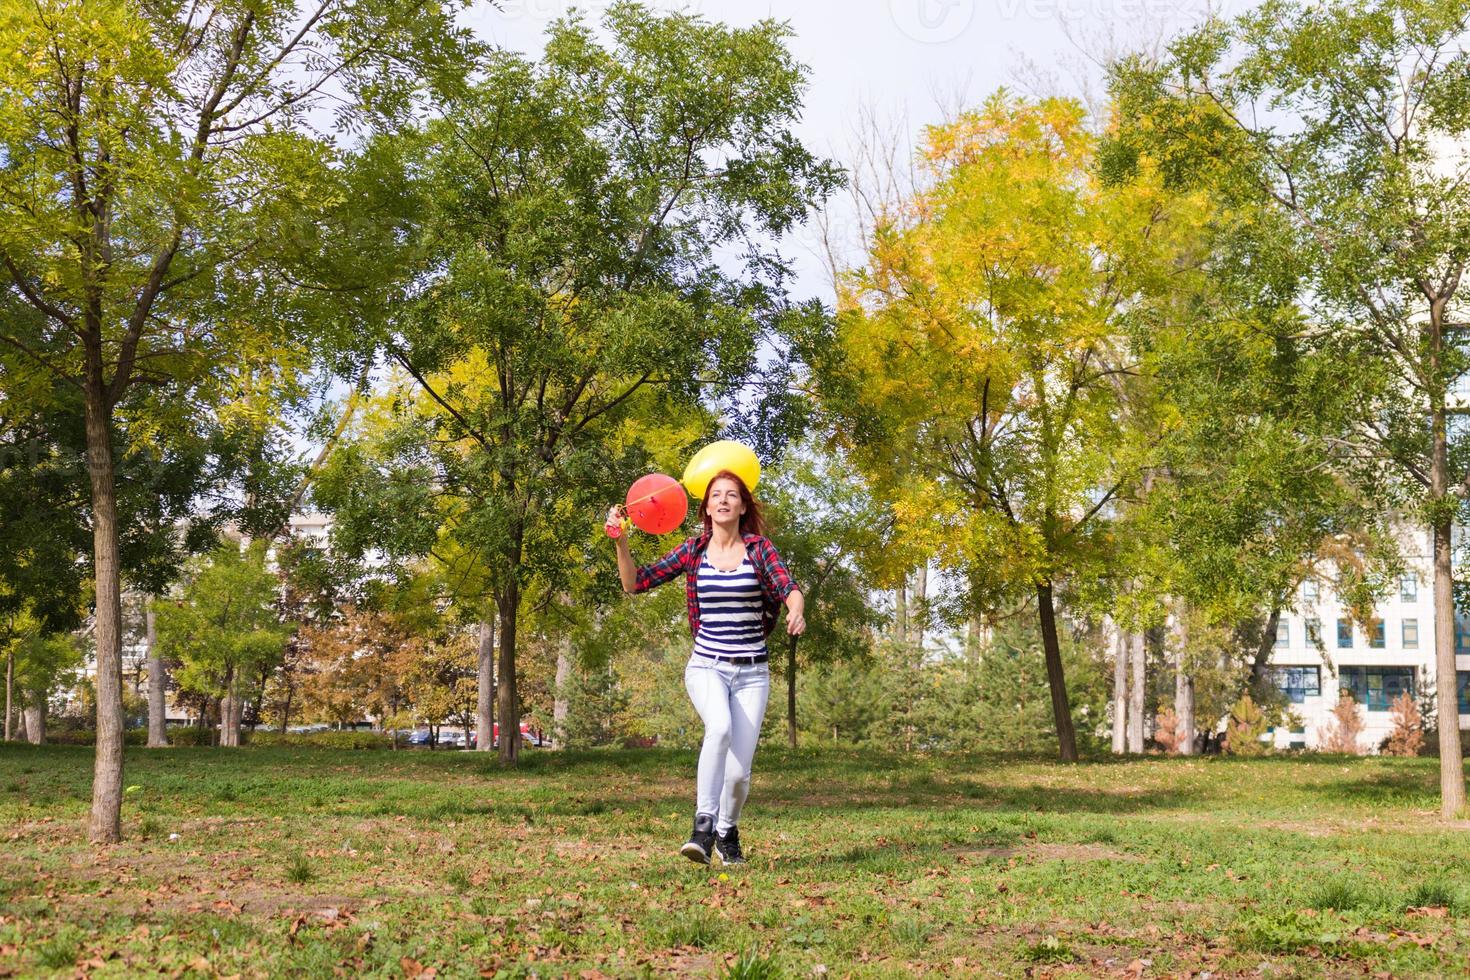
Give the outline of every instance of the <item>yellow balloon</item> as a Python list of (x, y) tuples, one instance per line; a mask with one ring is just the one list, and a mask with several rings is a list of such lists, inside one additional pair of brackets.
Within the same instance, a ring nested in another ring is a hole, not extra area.
[(709, 483), (721, 471), (728, 470), (740, 477), (750, 491), (754, 492), (760, 476), (760, 464), (753, 450), (740, 442), (725, 440), (710, 444), (701, 450), (691, 459), (682, 476), (682, 482), (696, 502), (703, 499)]

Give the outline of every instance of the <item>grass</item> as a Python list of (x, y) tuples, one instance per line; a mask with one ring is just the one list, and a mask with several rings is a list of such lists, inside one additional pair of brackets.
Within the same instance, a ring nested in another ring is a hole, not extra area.
[(1319, 758), (1103, 760), (1071, 767), (1026, 757), (913, 755), (762, 748), (742, 835), (751, 863), (743, 868), (697, 867), (675, 854), (689, 827), (694, 754), (659, 750), (530, 754), (517, 771), (477, 754), (276, 748), (129, 750), (123, 844), (93, 849), (82, 833), (90, 795), (91, 755), (85, 747), (0, 746), (0, 975), (91, 975), (402, 976), (414, 964), (441, 977), (511, 976), (905, 977), (917, 974), (1032, 976), (1158, 975), (1277, 976), (1470, 974), (1470, 828), (1438, 822), (1435, 760)]

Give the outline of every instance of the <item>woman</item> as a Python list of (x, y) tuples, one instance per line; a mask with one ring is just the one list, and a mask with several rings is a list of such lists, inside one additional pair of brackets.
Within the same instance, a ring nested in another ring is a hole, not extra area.
[[(624, 535), (615, 539), (620, 577), (625, 593), (644, 592), (684, 574), (694, 649), (685, 670), (685, 687), (705, 727), (697, 778), (696, 810), (691, 838), (680, 850), (689, 859), (706, 865), (717, 852), (724, 864), (744, 863), (737, 825), (750, 785), (751, 766), (771, 687), (766, 639), (774, 627), (783, 601), (787, 608), (786, 627), (791, 636), (804, 633), (804, 599), (767, 537), (760, 507), (739, 475), (723, 470), (710, 481), (698, 511), (704, 530), (649, 566), (635, 566)], [(608, 521), (621, 520), (621, 508), (612, 507)]]

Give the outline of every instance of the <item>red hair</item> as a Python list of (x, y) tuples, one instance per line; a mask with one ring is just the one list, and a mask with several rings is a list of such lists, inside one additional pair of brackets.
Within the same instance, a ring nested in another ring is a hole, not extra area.
[(766, 536), (767, 528), (760, 504), (755, 498), (740, 476), (729, 470), (722, 470), (709, 481), (703, 498), (698, 507), (697, 514), (703, 525), (705, 534), (712, 533), (712, 520), (708, 512), (708, 503), (710, 492), (715, 482), (723, 479), (732, 481), (737, 487), (744, 505), (744, 511), (739, 518), (739, 529), (743, 535), (747, 533)]

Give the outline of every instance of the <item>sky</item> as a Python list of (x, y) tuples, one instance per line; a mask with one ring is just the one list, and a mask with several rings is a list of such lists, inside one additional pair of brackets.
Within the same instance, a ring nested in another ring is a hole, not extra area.
[[(925, 125), (939, 121), (948, 107), (976, 104), (1003, 84), (1026, 94), (1068, 94), (1086, 98), (1088, 84), (1096, 92), (1099, 56), (1157, 42), (1203, 20), (1212, 11), (1228, 15), (1241, 12), (1250, 0), (682, 0), (649, 0), (657, 8), (682, 10), (741, 27), (767, 17), (788, 22), (796, 33), (789, 43), (796, 58), (810, 68), (809, 89), (798, 134), (810, 150), (847, 165), (852, 159), (858, 124), (865, 111), (909, 136), (904, 143), (912, 148)], [(477, 2), (463, 19), (487, 42), (534, 55), (540, 51), (546, 26), (577, 6), (593, 21), (611, 0), (586, 0), (578, 5), (554, 0), (501, 0), (499, 9)], [(808, 226), (781, 247), (794, 264), (793, 298), (831, 298), (830, 279), (815, 228)], [(840, 201), (833, 204), (833, 225), (839, 236), (856, 228), (855, 220)]]

